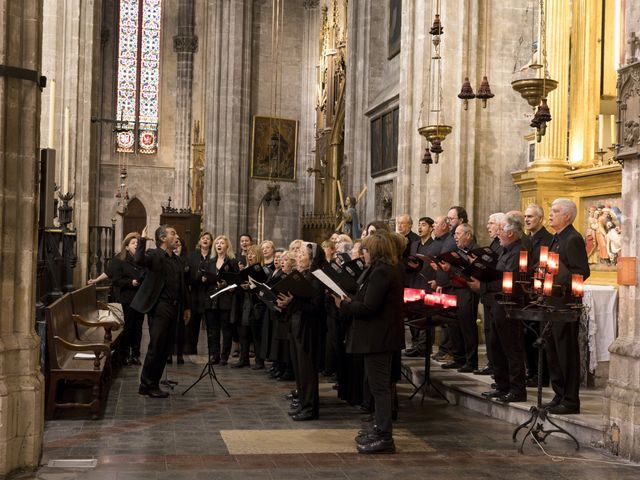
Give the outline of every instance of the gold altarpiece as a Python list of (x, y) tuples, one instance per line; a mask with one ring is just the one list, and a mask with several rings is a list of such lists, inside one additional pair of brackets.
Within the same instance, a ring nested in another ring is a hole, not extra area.
[[(616, 95), (615, 36), (611, 31), (615, 14), (613, 2), (602, 2), (595, 0), (571, 3), (564, 0), (547, 0), (547, 49), (550, 75), (559, 82), (558, 89), (548, 96), (553, 120), (547, 125), (547, 133), (535, 147), (535, 158), (526, 170), (512, 173), (514, 182), (520, 190), (521, 209), (532, 203), (540, 204), (547, 214), (554, 199), (560, 197), (571, 198), (578, 206), (578, 215), (573, 225), (584, 235), (588, 206), (594, 199), (619, 196), (621, 192), (621, 166), (614, 161), (614, 146), (616, 142), (615, 105)], [(593, 268), (589, 283), (616, 285), (616, 273), (614, 269)], [(535, 134), (524, 138), (533, 143)], [(571, 46), (571, 61), (569, 61), (569, 42)]]
[(314, 177), (314, 203), (311, 211), (304, 212), (302, 216), (302, 234), (305, 239), (325, 239), (335, 230), (338, 223), (337, 207), (339, 203), (338, 183), (343, 178), (344, 136), (346, 68), (347, 42), (347, 0), (332, 0), (322, 8), (319, 41), (319, 55), (316, 67), (316, 130), (315, 165), (306, 171)]

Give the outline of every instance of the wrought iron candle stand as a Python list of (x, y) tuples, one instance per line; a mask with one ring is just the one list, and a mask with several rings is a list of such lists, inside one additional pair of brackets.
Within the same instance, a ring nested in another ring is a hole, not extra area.
[[(549, 266), (545, 251), (545, 258), (541, 253), (541, 261), (532, 278), (528, 281), (526, 272), (527, 268), (526, 254), (521, 260), (519, 278), (514, 282), (525, 294), (525, 304), (512, 301), (513, 272), (505, 272), (503, 279), (503, 292), (504, 300), (499, 302), (505, 307), (507, 318), (515, 320), (521, 320), (526, 327), (537, 335), (535, 346), (538, 350), (537, 395), (537, 403), (530, 408), (530, 417), (524, 422), (516, 427), (512, 435), (513, 441), (517, 443), (517, 435), (522, 429), (527, 429), (518, 449), (519, 453), (523, 453), (525, 440), (530, 436), (539, 443), (545, 443), (548, 436), (554, 433), (564, 434), (573, 440), (579, 451), (579, 443), (574, 436), (556, 423), (548, 416), (549, 412), (543, 407), (542, 400), (543, 359), (546, 337), (550, 334), (552, 323), (568, 323), (577, 321), (584, 307), (580, 302), (583, 292), (584, 286), (581, 275), (572, 275), (572, 302), (564, 305), (560, 308), (549, 304), (547, 300), (553, 296), (564, 297), (566, 287), (552, 283), (553, 274), (558, 272), (558, 264)], [(541, 328), (539, 332), (526, 322), (540, 322)], [(549, 423), (553, 428), (545, 430), (545, 422)]]

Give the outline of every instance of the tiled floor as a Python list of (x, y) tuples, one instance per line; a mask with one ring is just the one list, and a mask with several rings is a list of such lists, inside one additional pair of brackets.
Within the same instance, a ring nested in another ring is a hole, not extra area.
[[(357, 454), (352, 440), (353, 432), (359, 428), (362, 413), (336, 399), (329, 383), (322, 384), (320, 421), (294, 423), (287, 415), (288, 403), (283, 397), (293, 384), (269, 380), (263, 371), (216, 366), (217, 376), (232, 396), (228, 399), (218, 386), (202, 382), (185, 396), (180, 393), (196, 379), (203, 365), (188, 362), (184, 365), (168, 367), (168, 376), (179, 383), (169, 399), (151, 399), (137, 394), (139, 367), (126, 367), (119, 371), (111, 390), (103, 418), (97, 421), (81, 418), (61, 418), (46, 422), (42, 466), (36, 474), (24, 474), (15, 478), (111, 480), (116, 479), (255, 479), (342, 479), (466, 479), (499, 478), (636, 479), (640, 474), (640, 467), (627, 464), (601, 451), (585, 447), (576, 453), (570, 443), (558, 438), (548, 439), (547, 452), (573, 458), (562, 461), (553, 460), (533, 444), (526, 444), (524, 455), (518, 454), (511, 439), (512, 425), (433, 399), (407, 401), (411, 389), (406, 385), (400, 385), (401, 411), (396, 427), (419, 444), (398, 442), (399, 453), (392, 455), (364, 456)], [(299, 430), (311, 446), (310, 453), (231, 454), (220, 431), (270, 430), (275, 445), (279, 431)], [(345, 430), (345, 442), (336, 442), (336, 452), (313, 453), (314, 438), (327, 440), (317, 429)], [(46, 467), (49, 460), (62, 458), (97, 459), (98, 465), (89, 471)], [(342, 451), (351, 443), (351, 451)]]

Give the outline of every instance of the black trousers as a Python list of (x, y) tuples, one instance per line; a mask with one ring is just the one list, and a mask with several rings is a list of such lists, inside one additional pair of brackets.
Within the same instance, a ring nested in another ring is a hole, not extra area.
[(464, 353), (464, 364), (472, 367), (477, 368), (478, 364), (478, 335), (477, 316), (479, 300), (477, 295), (468, 288), (455, 288), (451, 293), (457, 296), (457, 316), (459, 331), (462, 338)]
[(375, 424), (380, 431), (384, 434), (391, 435), (393, 430), (392, 421), (392, 411), (393, 407), (391, 383), (391, 375), (392, 353), (388, 352), (372, 353), (364, 354), (364, 361), (365, 375), (368, 386), (374, 401), (374, 414)]
[(189, 323), (186, 327), (186, 334), (185, 347), (184, 354), (197, 354), (197, 349), (201, 324), (203, 318), (205, 313), (193, 313), (192, 313)]
[(484, 319), (483, 326), (487, 357), (487, 366), (493, 367), (492, 339), (491, 338), (494, 333), (493, 318), (493, 313), (496, 306), (492, 304), (490, 300), (486, 300), (486, 304), (484, 300), (483, 303)]
[[(298, 391), (298, 397), (302, 411), (318, 415), (319, 411), (319, 384), (318, 373), (313, 356), (313, 352), (305, 350), (302, 338), (292, 334), (290, 340), (290, 348), (292, 363)], [(299, 325), (296, 324), (301, 320), (294, 318), (292, 320), (292, 330), (295, 332), (299, 331)]]
[(556, 396), (560, 398), (560, 403), (570, 408), (580, 408), (579, 392), (580, 380), (580, 357), (578, 341), (579, 326), (577, 322), (564, 323), (554, 322), (551, 328), (551, 335), (547, 337), (545, 346), (547, 355), (551, 385)]
[(263, 330), (264, 312), (260, 309), (256, 309), (255, 306), (250, 319), (250, 328), (251, 336), (254, 346), (255, 360), (256, 364), (264, 363), (264, 358), (261, 356), (264, 349), (262, 344), (263, 340)]
[[(232, 332), (230, 310), (208, 309), (205, 312), (205, 319), (207, 330), (207, 336), (209, 355), (227, 361), (231, 352), (232, 338)], [(222, 351), (221, 348), (221, 333), (222, 335)]]
[(493, 354), (492, 362), (497, 390), (513, 393), (517, 395), (526, 394), (526, 377), (523, 332), (523, 326), (521, 321), (507, 318), (502, 306), (498, 305), (494, 307), (492, 318), (491, 346)]
[(237, 322), (233, 325), (236, 325), (236, 329), (238, 333), (240, 346), (239, 363), (249, 365), (250, 361), (250, 352), (251, 334), (251, 330), (250, 326), (246, 325), (242, 325), (241, 322)]
[(140, 356), (140, 349), (142, 337), (142, 330), (144, 319), (144, 314), (139, 312), (131, 307), (130, 304), (122, 304), (124, 320), (122, 351), (126, 358), (130, 355), (138, 357)]
[(160, 299), (153, 309), (148, 313), (149, 335), (150, 337), (149, 344), (142, 371), (140, 381), (141, 385), (147, 388), (158, 388), (160, 380), (166, 364), (167, 357), (170, 351), (171, 331), (175, 328), (175, 324), (178, 319), (179, 306)]

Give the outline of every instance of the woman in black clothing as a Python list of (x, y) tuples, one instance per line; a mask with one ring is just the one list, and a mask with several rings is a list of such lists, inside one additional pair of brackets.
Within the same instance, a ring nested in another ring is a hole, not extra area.
[(198, 339), (201, 326), (202, 319), (205, 313), (205, 309), (210, 303), (207, 292), (210, 288), (208, 280), (209, 264), (211, 261), (211, 253), (213, 242), (213, 237), (211, 233), (207, 232), (203, 232), (200, 237), (198, 244), (195, 251), (189, 253), (188, 258), (189, 274), (189, 282), (191, 294), (191, 318), (186, 330), (185, 354), (197, 354)]
[(400, 270), (396, 267), (397, 259), (394, 245), (388, 235), (375, 233), (366, 237), (362, 243), (362, 250), (368, 267), (358, 281), (358, 291), (353, 298), (335, 298), (336, 305), (344, 314), (352, 317), (346, 337), (346, 351), (350, 353), (364, 353), (365, 373), (370, 389), (375, 401), (374, 413), (375, 423), (372, 430), (356, 437), (359, 453), (395, 452), (395, 446), (392, 435), (392, 407), (391, 374), (393, 353), (401, 349), (403, 343), (404, 329), (402, 317), (403, 297), (403, 286)]
[[(183, 356), (185, 344), (186, 326), (183, 320), (183, 307), (181, 304), (181, 309), (176, 324), (176, 328), (173, 333), (174, 337), (170, 343), (171, 349), (167, 359), (167, 364), (172, 364), (172, 355), (175, 353), (177, 357), (177, 364), (184, 364), (184, 360)], [(190, 280), (190, 269), (188, 261), (187, 249), (183, 239), (176, 235), (176, 242), (174, 252), (180, 262), (182, 270), (184, 275), (185, 285), (189, 286)]]
[[(231, 350), (232, 339), (231, 312), (234, 300), (234, 295), (233, 291), (227, 291), (210, 300), (209, 306), (205, 311), (205, 317), (210, 360), (215, 364), (227, 365)], [(214, 256), (208, 266), (209, 277), (207, 282), (209, 286), (208, 295), (213, 295), (217, 290), (227, 287), (227, 282), (219, 277), (223, 272), (232, 273), (240, 271), (229, 239), (226, 235), (219, 235), (214, 240)], [(222, 332), (222, 350), (220, 342)]]
[(294, 421), (303, 421), (317, 419), (319, 415), (319, 388), (318, 373), (321, 367), (321, 362), (323, 333), (326, 328), (326, 316), (324, 308), (324, 287), (310, 272), (323, 266), (325, 262), (324, 253), (316, 243), (308, 243), (299, 250), (296, 261), (298, 269), (314, 288), (315, 294), (312, 299), (298, 299), (289, 294), (279, 294), (278, 307), (287, 309), (286, 313), (289, 319), (291, 356), (295, 374), (298, 393), (298, 405), (289, 412)]
[[(288, 320), (284, 314), (280, 312), (268, 309), (267, 313), (270, 317), (270, 321), (273, 325), (273, 329), (270, 353), (270, 358), (273, 362), (271, 377), (283, 381), (289, 381), (294, 380), (293, 368), (291, 364), (291, 359), (289, 343), (289, 327)], [(279, 260), (279, 267), (268, 281), (269, 284), (274, 284), (281, 280), (293, 271), (296, 265), (296, 256), (293, 252), (284, 251)]]
[[(254, 298), (254, 294), (249, 290), (249, 282), (244, 282), (236, 295), (237, 307), (239, 314), (233, 317), (231, 321), (235, 323), (239, 338), (239, 345), (240, 349), (238, 362), (232, 366), (238, 368), (248, 367), (250, 364), (250, 347), (252, 332), (251, 332), (254, 310), (254, 303), (258, 302), (263, 303), (259, 300)], [(257, 245), (249, 245), (245, 251), (245, 255), (246, 268), (261, 262), (261, 253)]]
[(121, 251), (112, 259), (107, 274), (112, 281), (115, 291), (116, 300), (122, 304), (125, 324), (123, 334), (122, 351), (126, 365), (141, 365), (140, 358), (140, 348), (142, 336), (142, 328), (145, 315), (129, 307), (144, 277), (145, 269), (135, 263), (133, 259), (140, 237), (137, 232), (131, 232), (123, 239)]

